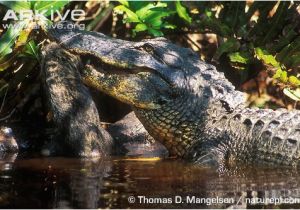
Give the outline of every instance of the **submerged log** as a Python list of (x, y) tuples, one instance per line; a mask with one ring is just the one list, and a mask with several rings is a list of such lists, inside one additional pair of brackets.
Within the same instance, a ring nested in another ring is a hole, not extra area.
[(88, 90), (81, 81), (81, 77), (79, 72), (79, 68), (82, 68), (80, 59), (64, 50), (57, 43), (50, 43), (42, 49), (42, 79), (48, 107), (51, 118), (51, 120), (56, 131), (51, 141), (47, 144), (45, 149), (49, 151), (52, 154), (66, 155), (87, 157), (102, 156), (108, 154), (110, 149), (112, 140), (110, 136), (100, 125), (100, 121), (98, 111)]

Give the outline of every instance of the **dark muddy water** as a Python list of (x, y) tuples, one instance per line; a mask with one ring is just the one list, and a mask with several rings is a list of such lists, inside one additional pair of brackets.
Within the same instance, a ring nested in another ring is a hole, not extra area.
[[(144, 161), (140, 160), (115, 158), (103, 161), (90, 161), (77, 159), (59, 158), (28, 158), (24, 159), (6, 156), (1, 158), (0, 167), (0, 208), (7, 208), (226, 208), (230, 207), (245, 208), (272, 208), (276, 207), (287, 208), (300, 208), (300, 179), (298, 171), (289, 169), (274, 169), (266, 168), (241, 170), (237, 171), (233, 169), (219, 173), (212, 169), (203, 168), (175, 160), (158, 160), (148, 159)], [(260, 203), (255, 205), (251, 201)]]

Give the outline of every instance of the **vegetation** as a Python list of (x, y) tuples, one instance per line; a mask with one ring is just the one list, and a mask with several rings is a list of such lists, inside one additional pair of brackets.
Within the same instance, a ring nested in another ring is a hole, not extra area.
[[(38, 81), (39, 69), (39, 48), (46, 37), (43, 32), (48, 24), (61, 18), (59, 14), (50, 14), (50, 10), (65, 12), (69, 9), (83, 9), (87, 15), (76, 23), (85, 24), (87, 30), (96, 30), (119, 38), (137, 40), (151, 37), (164, 36), (183, 46), (190, 47), (199, 52), (199, 57), (218, 66), (229, 75), (238, 75), (231, 79), (234, 84), (238, 84), (240, 89), (246, 90), (250, 95), (255, 95), (255, 100), (267, 95), (264, 99), (254, 103), (254, 105), (264, 107), (269, 106), (270, 101), (277, 106), (289, 106), (300, 100), (300, 80), (299, 76), (300, 64), (300, 3), (291, 1), (263, 2), (258, 1), (234, 2), (215, 2), (211, 1), (203, 2), (157, 1), (136, 1), (132, 2), (121, 0), (117, 2), (102, 1), (98, 2), (93, 1), (81, 2), (57, 1), (44, 2), (40, 1), (32, 1), (12, 2), (0, 1), (0, 18), (2, 19), (0, 29), (0, 117), (6, 119), (16, 108), (20, 110), (34, 97), (33, 86)], [(39, 12), (46, 11), (43, 17), (32, 19), (27, 17), (23, 18), (21, 12), (25, 9), (31, 9)], [(9, 21), (3, 20), (8, 9), (15, 11), (17, 20)], [(289, 96), (288, 100), (283, 96)]]
[(124, 23), (134, 23), (135, 25), (132, 31), (134, 37), (137, 32), (141, 32), (146, 31), (151, 35), (156, 36), (162, 36), (164, 35), (162, 31), (164, 29), (176, 29), (176, 25), (168, 22), (167, 18), (169, 18), (176, 14), (181, 18), (191, 24), (191, 18), (187, 12), (185, 7), (183, 7), (180, 1), (161, 3), (163, 2), (136, 2), (120, 1), (121, 5), (115, 7), (114, 10), (118, 12), (123, 12), (127, 15), (123, 20)]

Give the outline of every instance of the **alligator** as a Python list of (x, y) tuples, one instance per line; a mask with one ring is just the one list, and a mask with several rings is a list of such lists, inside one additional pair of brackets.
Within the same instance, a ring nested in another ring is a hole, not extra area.
[(80, 71), (83, 83), (130, 105), (140, 121), (152, 137), (163, 144), (168, 150), (170, 155), (192, 161), (202, 165), (212, 165), (223, 166), (237, 163), (283, 165), (297, 166), (300, 162), (300, 111), (295, 110), (291, 111), (284, 109), (273, 110), (269, 109), (247, 108), (245, 104), (245, 94), (239, 91), (212, 65), (200, 60), (198, 55), (190, 49), (177, 46), (164, 38), (147, 39), (137, 42), (128, 41), (112, 38), (100, 33), (87, 31), (74, 27), (60, 27), (47, 30), (50, 39), (56, 42), (65, 50), (80, 57), (84, 67)]

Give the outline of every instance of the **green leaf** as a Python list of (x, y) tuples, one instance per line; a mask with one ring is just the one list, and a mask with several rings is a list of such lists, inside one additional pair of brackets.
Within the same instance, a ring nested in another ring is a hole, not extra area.
[(283, 72), (281, 68), (280, 68), (278, 69), (277, 69), (275, 74), (273, 76), (274, 80), (275, 79), (281, 78), (280, 77), (282, 73)]
[[(158, 8), (162, 8), (167, 7), (167, 4), (165, 3), (157, 2), (156, 4), (152, 3), (150, 3), (147, 5), (136, 11), (136, 15), (141, 19), (139, 20), (143, 20), (147, 18), (147, 17), (154, 11), (150, 9)], [(164, 9), (165, 10), (161, 10), (158, 12), (162, 12), (166, 10)]]
[(17, 53), (12, 53), (8, 56), (2, 57), (0, 60), (0, 72), (3, 71), (11, 66), (15, 60), (16, 54)]
[(162, 27), (168, 29), (176, 29), (176, 25), (171, 24), (167, 23), (162, 24)]
[(150, 20), (146, 22), (149, 27), (152, 28), (160, 29), (163, 23), (163, 22), (160, 17), (155, 18), (151, 19)]
[(167, 17), (176, 12), (168, 11), (161, 10), (157, 11), (152, 11), (148, 13), (148, 15), (142, 17), (144, 18), (139, 18), (144, 22), (149, 23), (155, 21), (160, 20), (165, 17)]
[(178, 12), (179, 17), (180, 17), (189, 23), (193, 22), (192, 21), (192, 19), (187, 12), (186, 8), (182, 6), (179, 0), (177, 0), (175, 3), (177, 14)]
[(128, 1), (124, 0), (118, 0), (119, 3), (127, 7), (129, 7), (129, 5)]
[(14, 44), (17, 38), (20, 34), (23, 29), (28, 25), (28, 21), (19, 21), (17, 24), (13, 25), (12, 24), (1, 38), (0, 41), (0, 60), (5, 56), (12, 52), (12, 47)]
[(28, 10), (32, 7), (31, 6), (30, 2), (24, 1), (0, 1), (0, 5), (1, 4), (13, 10), (18, 13), (23, 10)]
[(237, 51), (239, 49), (240, 45), (239, 41), (237, 39), (233, 38), (228, 38), (226, 42), (222, 43), (220, 46), (217, 50), (214, 56), (214, 59), (219, 59), (220, 56), (225, 53)]
[(32, 40), (26, 44), (25, 49), (25, 53), (37, 59), (38, 61), (39, 57), (39, 49), (35, 42)]
[(34, 9), (38, 11), (45, 11), (47, 12), (43, 13), (45, 17), (50, 15), (52, 10), (52, 12), (54, 12), (61, 9), (67, 4), (71, 1), (67, 0), (53, 0), (51, 1), (39, 1), (34, 4)]
[(34, 8), (34, 4), (35, 5), (37, 1), (40, 1), (38, 0), (31, 0), (29, 1), (30, 3), (30, 8)]
[(273, 66), (274, 67), (280, 67), (279, 61), (278, 63), (274, 56), (270, 54), (265, 50), (262, 49), (258, 47), (254, 49), (256, 57), (260, 60), (262, 60), (265, 64), (269, 64)]
[(135, 32), (139, 32), (144, 31), (148, 29), (147, 25), (142, 23), (138, 23), (140, 24), (137, 24), (134, 30)]
[(288, 80), (287, 72), (286, 71), (282, 71), (282, 72), (279, 79), (283, 82), (286, 83)]
[(300, 100), (300, 89), (292, 90), (289, 88), (284, 88), (283, 93), (287, 96), (293, 100), (298, 101)]
[(163, 33), (159, 30), (154, 29), (150, 28), (148, 30), (149, 33), (156, 37), (163, 36)]
[(291, 83), (293, 85), (299, 86), (300, 84), (300, 80), (295, 76), (290, 76), (288, 79), (289, 83)]
[(205, 15), (209, 18), (211, 18), (213, 14), (211, 10), (207, 9), (205, 9)]
[(242, 52), (233, 52), (235, 53), (230, 53), (229, 56), (230, 61), (233, 62), (245, 64), (248, 64), (250, 59), (249, 60), (250, 55), (248, 53)]
[(149, 1), (130, 1), (128, 2), (129, 4), (128, 8), (130, 8), (130, 10), (135, 11), (137, 11), (142, 8), (148, 5), (149, 3)]
[(140, 22), (140, 21), (137, 15), (132, 11), (123, 5), (120, 5), (114, 8), (115, 11), (124, 12), (125, 12), (128, 17), (125, 21), (128, 23), (132, 23), (136, 22), (136, 23)]

